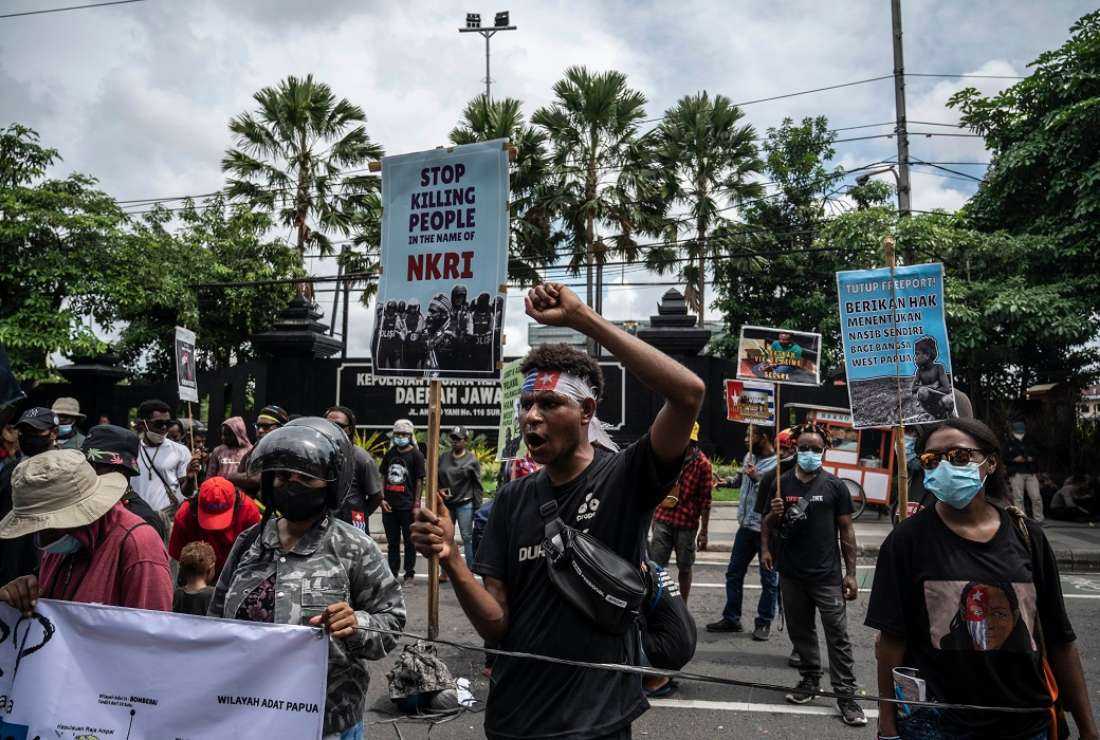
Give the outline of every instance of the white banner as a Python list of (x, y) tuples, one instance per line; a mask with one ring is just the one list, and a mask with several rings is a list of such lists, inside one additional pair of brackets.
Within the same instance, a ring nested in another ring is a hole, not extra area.
[(36, 617), (25, 618), (5, 604), (0, 604), (0, 739), (71, 738), (102, 740), (198, 740), (204, 738), (262, 739), (322, 737), (329, 641), (319, 630), (305, 627), (265, 624), (51, 600), (38, 600)]

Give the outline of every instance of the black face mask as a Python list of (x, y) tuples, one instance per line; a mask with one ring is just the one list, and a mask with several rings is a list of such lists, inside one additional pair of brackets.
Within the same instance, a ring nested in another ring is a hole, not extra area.
[(19, 438), (19, 446), (24, 455), (33, 456), (40, 454), (51, 449), (54, 445), (54, 441), (50, 435), (44, 435), (46, 436), (21, 434)]
[(273, 493), (275, 507), (288, 521), (295, 522), (307, 521), (316, 517), (326, 509), (326, 488), (312, 488), (296, 481), (287, 481), (283, 486), (275, 487)]

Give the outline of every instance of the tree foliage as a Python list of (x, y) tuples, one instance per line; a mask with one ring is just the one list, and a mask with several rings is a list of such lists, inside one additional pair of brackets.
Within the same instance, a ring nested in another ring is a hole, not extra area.
[(459, 145), (504, 138), (518, 150), (510, 166), (510, 241), (509, 278), (524, 283), (533, 283), (541, 279), (537, 269), (556, 261), (556, 247), (562, 236), (553, 226), (553, 215), (549, 208), (557, 182), (547, 149), (548, 138), (544, 132), (527, 124), (522, 113), (522, 102), (513, 98), (488, 100), (482, 95), (473, 99), (464, 109), (461, 122), (449, 133), (452, 143)]
[[(963, 123), (982, 134), (994, 158), (984, 181), (960, 213), (966, 226), (987, 234), (979, 253), (958, 254), (974, 280), (986, 281), (999, 318), (1008, 318), (1007, 324), (994, 320), (989, 327), (994, 338), (1008, 330), (1003, 340), (1020, 351), (1009, 356), (1015, 370), (1014, 390), (1018, 393), (1034, 382), (1053, 382), (1088, 374), (1092, 354), (1085, 345), (1097, 337), (1100, 302), (1100, 140), (1096, 133), (1100, 128), (1100, 10), (1083, 16), (1071, 29), (1071, 36), (1060, 48), (1043, 53), (1032, 63), (1033, 73), (995, 96), (985, 97), (972, 88), (961, 91), (950, 102), (961, 110)], [(1025, 237), (1012, 241), (1008, 234)], [(986, 245), (999, 246), (990, 253)]]
[(276, 280), (302, 275), (295, 249), (281, 240), (269, 238), (272, 222), (266, 214), (240, 206), (231, 206), (220, 196), (201, 207), (187, 201), (173, 222), (167, 212), (159, 208), (134, 224), (119, 245), (120, 263), (104, 275), (105, 285), (111, 288), (116, 311), (114, 321), (121, 333), (117, 348), (125, 364), (153, 376), (170, 375), (174, 367), (174, 327), (181, 324), (197, 331), (196, 357), (200, 369), (222, 368), (253, 357), (249, 337), (268, 328), (293, 295), (293, 286), (284, 283), (240, 287), (195, 289), (197, 283)]
[(685, 295), (689, 308), (695, 311), (701, 326), (704, 319), (706, 265), (721, 253), (720, 241), (709, 239), (712, 229), (730, 220), (723, 214), (734, 204), (763, 195), (763, 187), (753, 178), (763, 166), (758, 157), (755, 128), (743, 122), (744, 113), (723, 95), (710, 96), (705, 91), (679, 99), (677, 105), (667, 111), (655, 135), (655, 154), (665, 179), (665, 192), (672, 204), (686, 208), (686, 218), (675, 222), (666, 232), (669, 242), (679, 239), (679, 224), (684, 222), (695, 237), (679, 243), (679, 249), (690, 261), (678, 263), (680, 276), (687, 284)]
[(7, 350), (15, 373), (23, 380), (39, 380), (51, 375), (46, 361), (52, 352), (79, 355), (93, 353), (105, 347), (85, 321), (88, 316), (102, 322), (113, 316), (113, 306), (104, 291), (101, 276), (118, 258), (117, 250), (125, 217), (112, 198), (96, 188), (95, 178), (75, 173), (63, 179), (46, 178), (46, 170), (61, 159), (58, 150), (41, 146), (37, 133), (21, 125), (13, 124), (0, 131), (0, 265), (0, 342)]
[[(641, 234), (657, 234), (664, 224), (661, 177), (653, 157), (651, 141), (639, 135), (639, 127), (645, 116), (645, 95), (629, 87), (625, 75), (616, 71), (594, 73), (583, 67), (570, 67), (554, 87), (555, 101), (533, 113), (532, 122), (547, 132), (551, 148), (551, 161), (560, 173), (549, 209), (560, 219), (570, 257), (569, 266), (576, 273), (584, 266), (590, 277), (592, 264), (602, 265), (612, 253), (630, 262), (639, 259), (645, 252), (635, 237)], [(611, 229), (612, 234), (600, 234), (603, 229)], [(594, 305), (599, 306), (600, 298), (597, 294)]]
[(384, 150), (369, 138), (365, 126), (366, 116), (363, 109), (345, 99), (337, 99), (330, 87), (308, 75), (304, 78), (289, 76), (273, 87), (264, 87), (253, 96), (260, 108), (233, 118), (228, 126), (235, 137), (235, 148), (227, 150), (221, 166), (227, 177), (226, 194), (273, 215), (277, 222), (294, 230), (294, 242), (301, 256), (311, 247), (326, 257), (335, 251), (329, 234), (336, 233), (346, 237), (376, 228), (371, 220), (363, 221), (365, 216), (381, 214), (378, 199), (380, 178), (362, 172), (369, 161), (379, 160)]
[[(838, 340), (835, 271), (870, 266), (881, 248), (864, 240), (831, 244), (824, 249), (818, 238), (828, 225), (829, 205), (838, 194), (842, 171), (825, 165), (833, 157), (832, 138), (825, 117), (803, 119), (798, 125), (788, 118), (777, 128), (769, 128), (763, 143), (764, 173), (778, 188), (775, 194), (747, 202), (741, 210), (742, 221), (721, 226), (716, 235), (723, 255), (715, 267), (716, 306), (722, 311), (728, 329), (722, 340), (714, 344), (713, 351), (724, 356), (735, 356), (740, 326), (747, 324), (778, 326), (798, 330), (823, 332), (825, 365), (834, 365), (838, 358)], [(886, 218), (877, 211), (861, 219)]]

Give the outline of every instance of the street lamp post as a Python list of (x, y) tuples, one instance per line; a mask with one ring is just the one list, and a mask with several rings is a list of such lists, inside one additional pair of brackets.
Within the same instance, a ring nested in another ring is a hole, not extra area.
[(485, 55), (486, 73), (485, 80), (486, 90), (485, 94), (487, 102), (491, 100), (490, 53), (490, 38), (498, 32), (517, 30), (516, 26), (510, 25), (510, 15), (508, 11), (503, 11), (495, 14), (493, 27), (482, 27), (480, 14), (474, 13), (466, 13), (466, 26), (458, 29), (460, 33), (478, 33), (485, 38)]

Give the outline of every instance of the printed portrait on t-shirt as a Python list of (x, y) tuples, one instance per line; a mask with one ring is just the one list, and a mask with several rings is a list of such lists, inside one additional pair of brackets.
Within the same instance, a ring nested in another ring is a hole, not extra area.
[(932, 646), (942, 650), (1035, 652), (1037, 648), (1032, 636), (1035, 619), (1036, 598), (1034, 585), (1030, 583), (955, 581), (926, 581), (924, 589)]
[(408, 471), (407, 467), (399, 462), (394, 462), (389, 467), (387, 471), (387, 481), (392, 487), (402, 488), (408, 480)]

